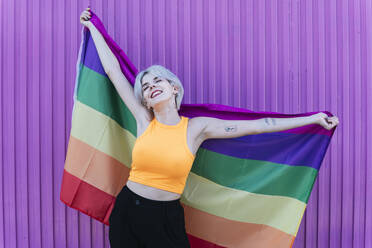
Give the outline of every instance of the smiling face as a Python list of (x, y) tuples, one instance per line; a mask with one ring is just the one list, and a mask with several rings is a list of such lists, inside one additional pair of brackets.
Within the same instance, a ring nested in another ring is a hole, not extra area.
[(171, 85), (167, 79), (154, 75), (149, 72), (144, 75), (141, 82), (143, 98), (143, 100), (148, 108), (152, 107), (153, 109), (157, 104), (162, 103), (175, 104), (175, 95), (178, 91), (176, 86)]

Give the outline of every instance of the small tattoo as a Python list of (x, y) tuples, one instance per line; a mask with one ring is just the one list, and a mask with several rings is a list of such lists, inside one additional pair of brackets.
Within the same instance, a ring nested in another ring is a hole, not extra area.
[(228, 132), (236, 132), (237, 130), (237, 125), (232, 125), (234, 126), (229, 126), (225, 127), (225, 131)]
[(269, 119), (270, 121), (271, 119), (272, 125), (276, 125), (276, 122), (274, 118), (265, 118), (265, 121), (267, 125), (270, 125)]

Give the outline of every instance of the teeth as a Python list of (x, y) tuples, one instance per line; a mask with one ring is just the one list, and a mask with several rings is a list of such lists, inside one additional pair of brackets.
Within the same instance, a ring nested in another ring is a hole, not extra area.
[(162, 93), (162, 91), (157, 91), (159, 90), (155, 91), (156, 92), (152, 93), (152, 98), (153, 98)]

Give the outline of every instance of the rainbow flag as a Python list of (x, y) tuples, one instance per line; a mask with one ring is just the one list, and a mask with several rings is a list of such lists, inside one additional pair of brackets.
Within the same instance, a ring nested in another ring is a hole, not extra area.
[[(279, 132), (258, 134), (228, 139), (207, 139), (198, 150), (181, 199), (185, 212), (186, 230), (192, 247), (266, 247), (291, 247), (298, 231), (311, 191), (335, 128), (329, 131), (316, 124)], [(117, 195), (127, 181), (132, 160), (131, 154), (136, 138), (136, 121), (116, 91), (103, 68), (89, 30), (83, 26), (81, 43), (78, 58), (71, 131), (65, 163), (60, 195), (60, 200), (67, 205), (78, 210), (107, 225)], [(286, 118), (311, 115), (317, 112), (298, 114), (284, 114), (272, 112), (256, 112), (245, 109), (215, 104), (182, 104), (179, 113), (190, 118), (197, 116), (208, 116), (222, 119), (247, 120), (267, 117)], [(92, 12), (91, 21), (101, 33), (119, 61), (122, 71), (132, 85), (138, 71), (123, 51), (108, 34), (99, 18)], [(331, 116), (331, 112), (323, 111)]]

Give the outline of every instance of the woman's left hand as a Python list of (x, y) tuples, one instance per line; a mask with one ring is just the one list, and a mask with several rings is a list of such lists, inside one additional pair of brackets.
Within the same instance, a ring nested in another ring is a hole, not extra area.
[(338, 125), (339, 122), (338, 117), (334, 116), (330, 117), (329, 118), (327, 114), (320, 112), (322, 113), (319, 113), (314, 115), (316, 119), (316, 123), (322, 126), (326, 129), (329, 130), (333, 128)]

